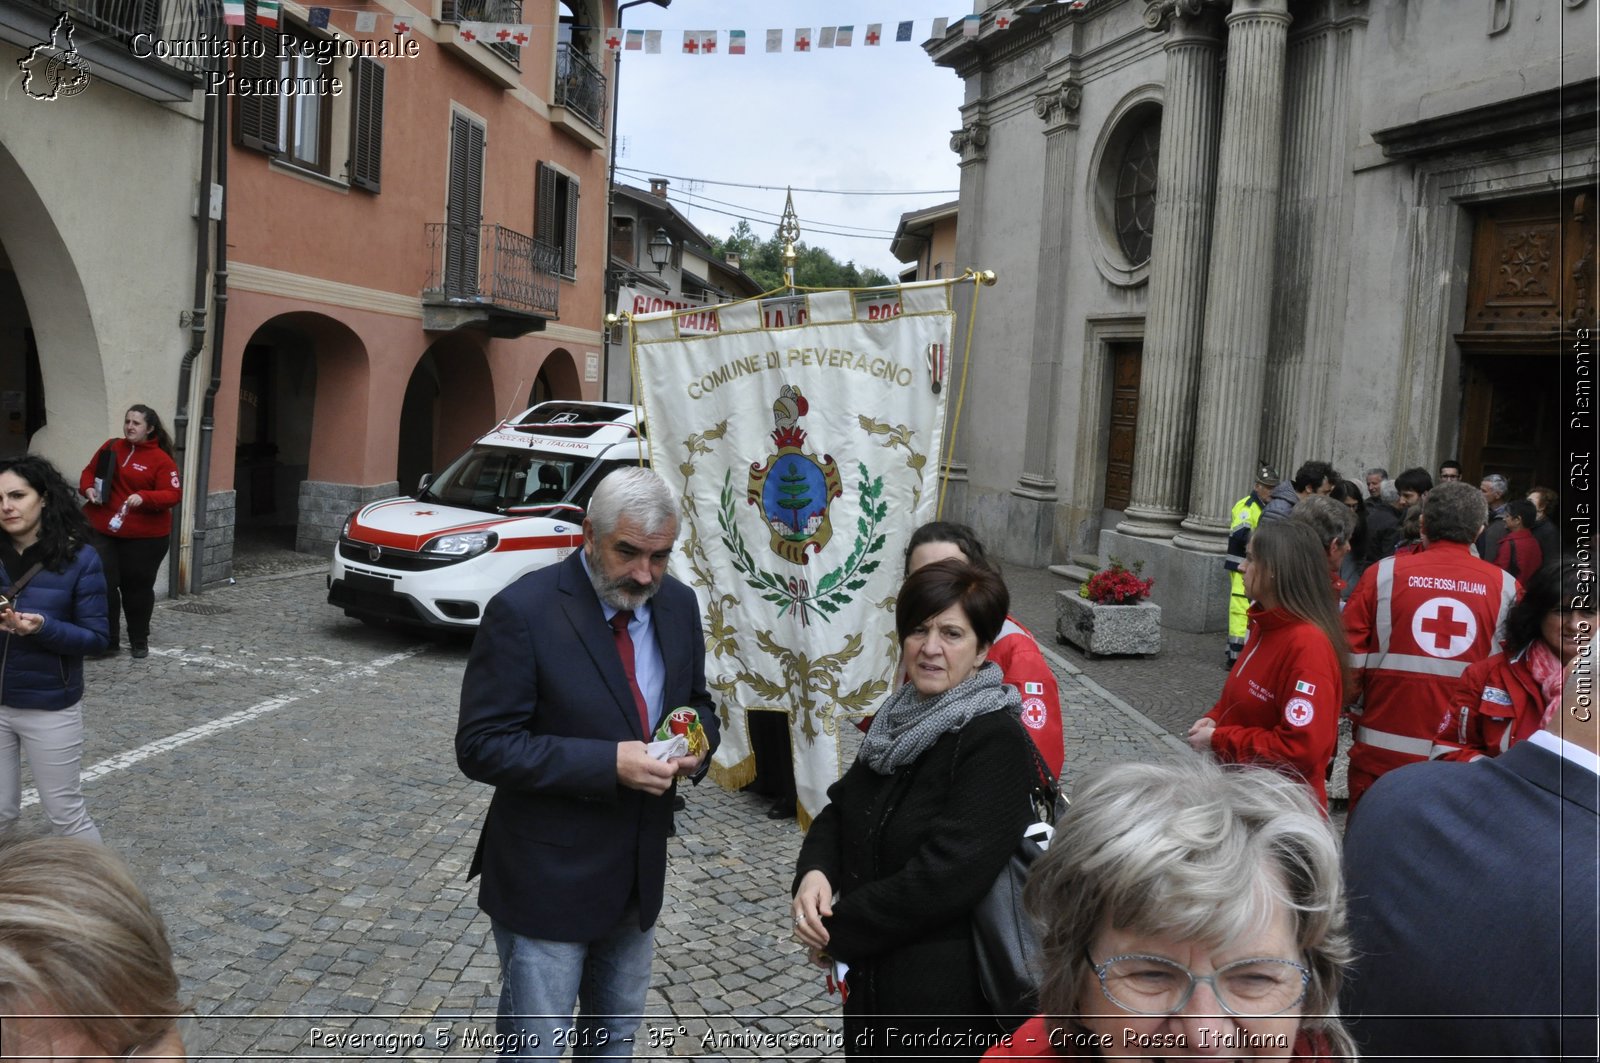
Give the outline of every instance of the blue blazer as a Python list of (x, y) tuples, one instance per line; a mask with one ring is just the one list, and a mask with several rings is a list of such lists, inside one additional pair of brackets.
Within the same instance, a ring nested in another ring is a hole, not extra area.
[[(36, 613), (46, 618), (39, 633), (29, 636), (6, 634), (0, 637), (0, 705), (16, 709), (59, 710), (81, 702), (84, 690), (82, 657), (103, 651), (109, 644), (106, 586), (101, 560), (93, 548), (84, 544), (61, 573), (42, 568), (24, 588), (15, 606), (19, 612)], [(10, 579), (0, 574), (8, 587)]]
[[(576, 550), (567, 560), (524, 576), (491, 599), (480, 624), (464, 674), (456, 744), (457, 763), (466, 776), (496, 787), (468, 875), (481, 876), (479, 908), (520, 935), (546, 940), (592, 941), (614, 929), (630, 902), (637, 902), (641, 930), (653, 924), (661, 908), (673, 790), (657, 798), (617, 783), (616, 746), (628, 740), (646, 740), (612, 632)], [(714, 752), (719, 736), (718, 720), (704, 680), (705, 644), (698, 602), (691, 590), (668, 575), (652, 602), (653, 623), (664, 666), (663, 707), (696, 707)]]
[(1597, 837), (1600, 833), (1600, 776), (1542, 747), (1524, 741), (1496, 758), (1465, 763), (1427, 762), (1396, 769), (1374, 783), (1350, 822), (1345, 854), (1351, 925), (1358, 956), (1346, 982), (1343, 1005), (1365, 1061), (1388, 1057), (1529, 1059), (1596, 1058), (1597, 985)]

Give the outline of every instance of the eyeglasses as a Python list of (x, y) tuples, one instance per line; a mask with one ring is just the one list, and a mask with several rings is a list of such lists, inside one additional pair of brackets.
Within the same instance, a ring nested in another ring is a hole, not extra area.
[(1221, 1008), (1230, 1015), (1252, 1017), (1275, 1016), (1296, 1007), (1305, 997), (1310, 977), (1309, 969), (1294, 961), (1272, 958), (1246, 959), (1227, 964), (1209, 975), (1196, 975), (1182, 965), (1165, 958), (1145, 955), (1123, 955), (1096, 964), (1088, 957), (1108, 1000), (1127, 1011), (1143, 1015), (1171, 1015), (1184, 1009), (1199, 982), (1209, 984)]

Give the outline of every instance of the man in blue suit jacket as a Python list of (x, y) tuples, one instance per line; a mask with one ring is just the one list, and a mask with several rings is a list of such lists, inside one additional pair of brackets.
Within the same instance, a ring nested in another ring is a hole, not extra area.
[(1357, 953), (1343, 996), (1350, 1027), (1366, 1061), (1388, 1057), (1514, 1059), (1596, 1058), (1598, 910), (1597, 835), (1600, 831), (1600, 737), (1591, 646), (1568, 670), (1562, 705), (1546, 728), (1498, 757), (1466, 763), (1428, 762), (1400, 768), (1375, 782), (1349, 828), (1345, 856), (1352, 932)]
[[(696, 708), (714, 752), (719, 726), (704, 680), (704, 639), (696, 596), (664, 571), (677, 534), (676, 500), (667, 484), (651, 470), (634, 468), (612, 472), (595, 491), (583, 526), (584, 548), (564, 561), (521, 578), (492, 599), (481, 622), (464, 675), (456, 745), (458, 764), (466, 776), (496, 787), (468, 876), (481, 875), (479, 907), (489, 915), (504, 975), (497, 1028), (502, 1054), (526, 1058), (630, 1056), (649, 984), (654, 927), (663, 899), (667, 843), (676, 778), (703, 776), (710, 756), (655, 760), (645, 748), (664, 715), (684, 705)], [(622, 658), (625, 646), (632, 650), (631, 670)]]

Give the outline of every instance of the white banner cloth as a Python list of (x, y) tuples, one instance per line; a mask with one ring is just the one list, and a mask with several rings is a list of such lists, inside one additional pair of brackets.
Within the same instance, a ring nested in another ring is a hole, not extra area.
[(783, 712), (788, 722), (802, 827), (826, 804), (826, 790), (845, 768), (839, 732), (874, 711), (889, 689), (899, 656), (893, 613), (909, 535), (934, 517), (949, 386), (933, 375), (947, 365), (952, 333), (951, 281), (750, 301), (635, 317), (633, 337), (652, 464), (681, 495), (681, 526), (670, 570), (698, 593), (708, 636), (707, 678), (722, 715), (722, 739), (711, 777), (729, 789), (750, 783), (756, 772), (747, 723), (748, 712)]

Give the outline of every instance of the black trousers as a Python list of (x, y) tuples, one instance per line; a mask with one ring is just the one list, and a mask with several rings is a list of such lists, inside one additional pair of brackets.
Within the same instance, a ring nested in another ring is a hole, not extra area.
[(120, 538), (94, 532), (92, 543), (100, 557), (106, 576), (108, 613), (111, 647), (118, 647), (121, 614), (126, 612), (128, 641), (135, 645), (147, 644), (155, 599), (154, 586), (158, 571), (169, 547), (169, 537), (139, 538)]

